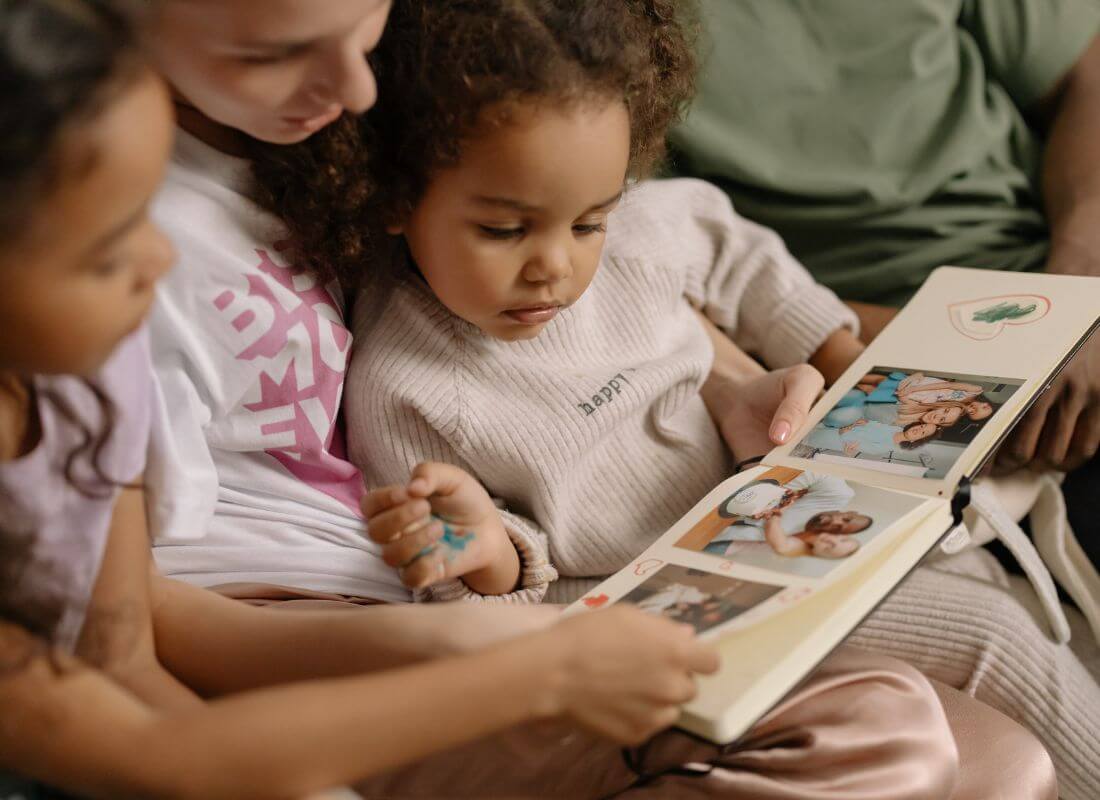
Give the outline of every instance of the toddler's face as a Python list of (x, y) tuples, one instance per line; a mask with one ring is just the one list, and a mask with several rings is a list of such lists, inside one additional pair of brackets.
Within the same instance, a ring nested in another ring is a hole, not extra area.
[(438, 172), (406, 223), (390, 227), (390, 233), (404, 233), (414, 261), (438, 298), (449, 310), (491, 336), (509, 341), (536, 337), (557, 314), (580, 298), (594, 277), (602, 251), (608, 216), (621, 197), (629, 160), (630, 126), (628, 111), (621, 102), (592, 102), (560, 107), (521, 105), (508, 110), (507, 120), (474, 137), (465, 146), (460, 164)]
[(858, 540), (845, 536), (822, 533), (815, 538), (812, 547), (812, 552), (815, 557), (835, 559), (845, 558), (855, 553), (859, 548), (860, 544)]

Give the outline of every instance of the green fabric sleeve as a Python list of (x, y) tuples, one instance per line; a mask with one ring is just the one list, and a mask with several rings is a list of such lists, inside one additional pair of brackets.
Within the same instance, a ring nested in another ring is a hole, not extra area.
[(973, 36), (984, 57), (989, 74), (1003, 86), (1021, 109), (1030, 109), (1048, 93), (1078, 60), (1100, 29), (1100, 0), (964, 0), (960, 17), (960, 25)]

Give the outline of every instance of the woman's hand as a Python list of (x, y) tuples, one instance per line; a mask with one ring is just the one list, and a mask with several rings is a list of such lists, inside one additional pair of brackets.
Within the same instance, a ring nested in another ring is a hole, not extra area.
[(725, 394), (725, 402), (719, 415), (715, 415), (716, 408), (710, 407), (724, 439), (738, 461), (765, 454), (775, 446), (788, 443), (793, 433), (801, 427), (824, 385), (824, 380), (819, 372), (808, 365), (798, 365), (746, 378)]
[(489, 495), (477, 480), (458, 467), (437, 463), (423, 463), (414, 469), (406, 486), (389, 486), (369, 492), (363, 504), (370, 537), (381, 545), (384, 562), (398, 569), (402, 580), (410, 588), (421, 588), (460, 576), (473, 590), (483, 594), (501, 594), (512, 590), (519, 578), (519, 557), (505, 530), (499, 513)]
[(624, 744), (637, 744), (677, 721), (681, 705), (696, 696), (694, 674), (710, 674), (718, 670), (719, 660), (715, 649), (696, 640), (693, 628), (626, 606), (616, 606), (604, 611), (587, 613), (565, 619), (546, 632), (529, 638), (530, 646), (545, 648), (550, 669), (549, 685), (540, 698), (537, 714), (546, 717), (563, 716), (594, 732)]

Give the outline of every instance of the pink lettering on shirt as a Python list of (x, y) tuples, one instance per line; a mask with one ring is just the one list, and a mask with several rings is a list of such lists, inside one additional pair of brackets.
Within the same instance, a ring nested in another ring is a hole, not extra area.
[[(266, 365), (260, 374), (260, 400), (243, 406), (266, 421), (258, 426), (262, 435), (279, 441), (279, 445), (264, 449), (298, 479), (335, 499), (358, 516), (363, 488), (359, 471), (346, 460), (346, 445), (337, 420), (351, 338), (331, 295), (309, 272), (276, 264), (265, 250), (258, 249), (258, 272), (246, 276), (249, 297), (260, 301), (271, 311), (271, 322), (236, 358), (244, 362), (263, 359), (277, 363)], [(250, 309), (228, 320), (236, 331), (247, 334), (259, 317)], [(214, 299), (213, 304), (223, 313), (238, 298), (227, 290)], [(270, 369), (280, 363), (287, 364), (281, 377)]]

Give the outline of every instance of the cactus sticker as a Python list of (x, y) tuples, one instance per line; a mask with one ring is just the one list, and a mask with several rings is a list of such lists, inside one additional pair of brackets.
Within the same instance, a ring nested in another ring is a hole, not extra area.
[(1045, 317), (1051, 307), (1050, 299), (1039, 295), (1010, 295), (983, 298), (952, 304), (948, 308), (949, 317), (956, 330), (963, 335), (974, 340), (984, 341), (996, 338), (1009, 326), (1029, 325)]

